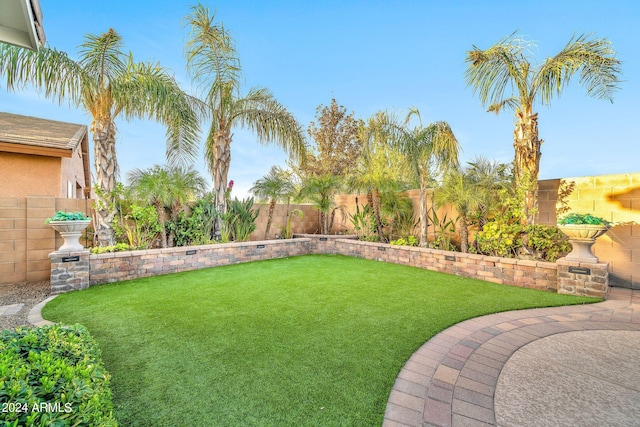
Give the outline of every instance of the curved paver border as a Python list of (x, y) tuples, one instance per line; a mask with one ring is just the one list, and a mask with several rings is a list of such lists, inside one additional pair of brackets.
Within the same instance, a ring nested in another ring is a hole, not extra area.
[(59, 295), (53, 295), (42, 301), (34, 306), (30, 311), (28, 315), (28, 322), (36, 326), (41, 326), (53, 324), (55, 323), (50, 321), (43, 319), (41, 313), (43, 307), (50, 301)]
[(587, 330), (640, 330), (640, 291), (616, 288), (611, 290), (608, 300), (597, 304), (522, 310), (489, 315), (462, 322), (441, 332), (426, 343), (412, 355), (399, 374), (389, 397), (383, 423), (383, 427), (418, 426), (495, 426), (494, 395), (498, 378), (506, 361), (520, 348), (541, 338), (560, 333)]

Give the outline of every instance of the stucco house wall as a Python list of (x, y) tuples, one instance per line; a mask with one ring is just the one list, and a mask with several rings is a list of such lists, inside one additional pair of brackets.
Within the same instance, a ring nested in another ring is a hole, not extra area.
[(88, 131), (85, 125), (55, 121), (0, 112), (0, 168), (3, 172), (0, 177), (0, 197), (51, 196), (61, 198), (84, 198), (84, 189), (90, 189), (90, 176), (88, 146)]
[(60, 180), (55, 178), (61, 176), (61, 163), (60, 158), (45, 156), (31, 155), (18, 153), (0, 152), (0, 170), (2, 170), (2, 174), (0, 174), (0, 197), (25, 197), (32, 194), (36, 188), (39, 194), (45, 196), (60, 197)]

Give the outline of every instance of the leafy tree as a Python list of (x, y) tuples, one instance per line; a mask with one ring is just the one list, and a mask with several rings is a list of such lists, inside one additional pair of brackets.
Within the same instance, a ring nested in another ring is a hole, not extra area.
[(602, 99), (612, 100), (614, 91), (618, 88), (620, 70), (620, 62), (615, 56), (615, 52), (607, 39), (594, 38), (590, 35), (573, 36), (562, 50), (556, 55), (543, 61), (540, 65), (533, 65), (529, 57), (531, 43), (525, 41), (514, 33), (484, 51), (476, 47), (467, 53), (466, 82), (479, 97), (483, 105), (488, 107), (488, 111), (498, 114), (504, 107), (515, 110), (514, 146), (515, 150), (515, 177), (517, 187), (532, 181), (531, 188), (526, 191), (524, 202), (526, 223), (534, 224), (537, 205), (537, 183), (541, 153), (542, 140), (538, 136), (538, 115), (534, 111), (535, 101), (547, 106), (554, 96), (559, 96), (574, 74), (580, 72), (580, 83), (586, 87), (587, 95)]
[[(458, 163), (459, 145), (457, 140), (448, 123), (441, 121), (432, 123), (423, 127), (418, 109), (410, 109), (403, 126), (394, 125), (395, 137), (395, 142), (399, 147), (407, 166), (407, 170), (420, 184), (420, 205), (419, 209), (420, 227), (420, 246), (427, 247), (427, 229), (428, 225), (426, 192), (429, 186), (433, 184), (435, 178), (450, 168), (456, 167)], [(418, 124), (413, 126), (411, 122), (414, 116), (418, 118)]]
[(81, 107), (92, 116), (91, 130), (93, 135), (98, 224), (94, 224), (100, 245), (113, 245), (115, 241), (112, 224), (116, 212), (110, 209), (111, 201), (101, 199), (102, 195), (111, 194), (120, 173), (116, 153), (116, 128), (115, 121), (120, 115), (126, 119), (152, 118), (167, 126), (167, 157), (173, 162), (194, 158), (196, 154), (198, 131), (198, 102), (183, 92), (171, 75), (157, 64), (134, 61), (132, 54), (122, 52), (123, 42), (119, 34), (111, 28), (107, 33), (86, 36), (77, 61), (69, 58), (66, 53), (49, 48), (42, 48), (37, 52), (0, 43), (0, 74), (5, 75), (8, 90), (22, 89), (29, 83), (44, 92), (44, 96), (62, 103), (65, 99), (72, 105)]
[[(241, 92), (241, 66), (234, 42), (222, 23), (214, 23), (215, 15), (210, 13), (208, 8), (200, 4), (193, 7), (190, 15), (186, 16), (186, 25), (191, 31), (186, 45), (187, 69), (195, 81), (208, 108), (211, 124), (205, 142), (205, 154), (209, 170), (213, 177), (218, 212), (223, 215), (226, 211), (227, 203), (225, 195), (231, 158), (232, 130), (236, 127), (251, 129), (256, 135), (260, 143), (275, 143), (297, 158), (302, 159), (306, 150), (303, 133), (300, 126), (294, 117), (283, 105), (279, 103), (267, 89), (259, 87), (251, 88), (244, 96)], [(221, 224), (219, 220), (216, 227), (220, 233)]]
[(170, 242), (172, 245), (174, 232), (169, 242), (167, 238), (166, 225), (166, 208), (170, 209), (169, 218), (175, 221), (186, 202), (193, 200), (196, 195), (204, 191), (205, 181), (196, 170), (177, 167), (169, 167), (156, 165), (148, 169), (134, 169), (128, 175), (129, 184), (135, 196), (149, 203), (155, 207), (161, 227), (161, 243), (163, 248), (168, 247)]
[(269, 206), (268, 219), (264, 235), (264, 239), (268, 238), (269, 233), (273, 218), (273, 214), (276, 206), (277, 201), (290, 197), (293, 193), (294, 189), (289, 173), (276, 166), (272, 166), (267, 175), (255, 181), (254, 185), (250, 190), (254, 195), (260, 199), (265, 199), (269, 201)]
[(314, 142), (315, 146), (306, 156), (306, 163), (298, 165), (302, 176), (313, 176), (318, 177), (329, 174), (336, 176), (345, 177), (352, 172), (361, 151), (361, 145), (358, 134), (362, 122), (354, 118), (354, 113), (347, 114), (346, 108), (338, 104), (333, 98), (329, 106), (318, 105), (316, 112), (317, 122), (311, 122), (307, 132)]

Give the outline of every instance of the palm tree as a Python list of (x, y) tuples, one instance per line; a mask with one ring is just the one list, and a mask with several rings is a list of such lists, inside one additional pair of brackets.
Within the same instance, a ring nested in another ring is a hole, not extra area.
[(341, 177), (330, 174), (326, 174), (319, 176), (310, 176), (303, 178), (300, 190), (300, 197), (308, 199), (312, 201), (320, 213), (320, 218), (321, 234), (328, 234), (331, 229), (332, 221), (329, 220), (332, 215), (332, 208), (334, 208), (334, 197), (342, 188), (343, 183)]
[(399, 178), (402, 174), (402, 167), (399, 155), (392, 143), (392, 136), (389, 125), (391, 118), (387, 112), (377, 112), (368, 120), (366, 125), (362, 124), (359, 129), (359, 138), (362, 145), (362, 149), (359, 157), (356, 172), (351, 178), (349, 183), (349, 187), (366, 192), (368, 203), (372, 208), (377, 231), (380, 241), (384, 242), (383, 225), (381, 214), (381, 194), (386, 191), (396, 191), (400, 186)]
[(105, 198), (114, 190), (119, 173), (115, 144), (116, 138), (115, 118), (122, 116), (126, 119), (152, 118), (167, 126), (167, 155), (170, 162), (194, 158), (197, 152), (197, 138), (199, 129), (197, 113), (198, 102), (181, 91), (173, 77), (157, 64), (135, 62), (131, 53), (122, 53), (122, 39), (115, 30), (111, 29), (100, 35), (87, 35), (80, 49), (79, 59), (75, 61), (69, 58), (66, 53), (44, 47), (37, 52), (0, 43), (0, 74), (5, 74), (8, 90), (20, 89), (30, 84), (43, 91), (46, 97), (61, 102), (67, 100), (70, 104), (81, 107), (92, 116), (91, 130), (93, 134), (98, 224), (94, 224), (100, 245), (112, 245), (115, 241), (111, 223), (116, 213)]
[[(443, 121), (435, 122), (423, 127), (418, 109), (410, 109), (403, 126), (395, 126), (396, 135), (395, 140), (399, 146), (407, 166), (407, 170), (420, 184), (420, 205), (419, 209), (420, 231), (420, 246), (426, 247), (428, 243), (427, 238), (427, 229), (428, 225), (426, 196), (428, 187), (433, 183), (436, 177), (449, 169), (458, 165), (459, 144), (449, 124)], [(420, 120), (417, 126), (411, 126), (411, 120), (414, 115)]]
[(260, 143), (276, 143), (286, 151), (303, 160), (306, 147), (302, 129), (294, 117), (273, 96), (267, 89), (258, 87), (251, 88), (245, 96), (241, 95), (241, 68), (233, 40), (222, 24), (214, 24), (215, 16), (210, 14), (208, 8), (202, 5), (192, 6), (192, 13), (186, 17), (186, 24), (190, 31), (190, 37), (186, 45), (187, 69), (201, 90), (212, 120), (205, 142), (205, 154), (209, 171), (212, 172), (219, 213), (223, 214), (226, 210), (226, 200), (225, 195), (231, 158), (232, 129), (236, 127), (247, 128), (255, 132)]
[(268, 219), (265, 231), (264, 238), (266, 240), (269, 234), (277, 201), (281, 200), (286, 197), (288, 198), (294, 191), (294, 187), (286, 171), (276, 166), (272, 166), (268, 174), (254, 182), (254, 186), (250, 190), (256, 197), (269, 200), (269, 206)]
[(439, 207), (447, 203), (454, 206), (458, 214), (458, 223), (460, 228), (461, 250), (463, 253), (467, 253), (469, 248), (468, 228), (470, 215), (481, 206), (483, 199), (478, 183), (474, 181), (472, 176), (468, 168), (455, 168), (448, 171), (445, 175), (442, 183), (435, 192), (435, 198)]
[(155, 206), (162, 229), (161, 236), (161, 244), (163, 248), (173, 245), (173, 235), (168, 240), (166, 229), (166, 209), (169, 208), (169, 216), (172, 220), (176, 220), (180, 211), (188, 201), (192, 200), (205, 189), (205, 181), (196, 170), (180, 167), (162, 166), (156, 165), (146, 170), (136, 169), (129, 172), (128, 177), (129, 185), (134, 195), (141, 200)]
[(502, 203), (501, 197), (502, 191), (506, 189), (513, 184), (510, 165), (495, 161), (491, 161), (482, 156), (477, 156), (473, 161), (468, 162), (468, 166), (465, 171), (471, 181), (472, 181), (481, 200), (476, 212), (471, 214), (472, 219), (478, 226), (478, 231), (482, 231), (490, 216), (500, 208)]
[[(514, 136), (516, 185), (527, 188), (524, 203), (525, 217), (528, 224), (534, 224), (537, 207), (537, 188), (542, 140), (538, 138), (538, 128), (537, 115), (534, 111), (534, 101), (547, 106), (554, 96), (559, 96), (573, 75), (580, 72), (580, 83), (587, 87), (587, 95), (612, 101), (613, 93), (618, 87), (620, 71), (620, 62), (615, 56), (615, 52), (607, 39), (594, 38), (589, 35), (573, 36), (562, 50), (555, 57), (548, 58), (538, 66), (532, 65), (528, 56), (530, 44), (513, 33), (485, 51), (474, 46), (467, 54), (466, 82), (479, 97), (483, 105), (488, 107), (488, 111), (498, 114), (504, 107), (515, 110), (515, 127)], [(505, 93), (510, 88), (512, 93)]]

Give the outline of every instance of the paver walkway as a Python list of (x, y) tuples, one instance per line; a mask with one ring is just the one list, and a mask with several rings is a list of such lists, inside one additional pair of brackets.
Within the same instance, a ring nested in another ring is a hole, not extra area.
[(0, 306), (0, 316), (5, 315), (13, 315), (19, 313), (22, 308), (25, 305), (21, 303), (17, 303), (17, 304), (4, 305)]
[[(571, 333), (578, 331), (640, 331), (640, 290), (612, 288), (606, 301), (595, 304), (514, 311), (484, 316), (460, 323), (440, 333), (427, 342), (409, 359), (398, 376), (389, 398), (383, 423), (383, 427), (416, 426), (458, 427), (463, 426), (485, 426), (550, 425), (545, 419), (557, 420), (544, 402), (532, 412), (511, 410), (510, 406), (519, 402), (510, 400), (509, 396), (522, 396), (522, 389), (532, 390), (532, 396), (551, 379), (558, 377), (558, 372), (548, 372), (549, 364), (545, 366), (531, 363), (541, 351), (546, 351), (562, 342), (585, 342), (584, 338)], [(607, 385), (610, 393), (620, 393), (625, 402), (633, 401), (627, 412), (632, 414), (640, 408), (640, 389), (624, 385), (624, 377), (632, 374), (635, 379), (640, 375), (638, 332), (633, 335), (608, 334), (604, 333), (589, 336), (590, 346), (582, 352), (576, 347), (576, 355), (589, 356), (595, 369), (606, 360), (608, 370), (618, 373), (619, 380)], [(588, 419), (590, 413), (606, 414), (608, 401), (616, 399), (614, 395), (597, 402), (589, 402), (576, 408)], [(636, 363), (616, 365), (607, 360), (607, 352), (611, 352), (611, 345), (623, 346), (621, 360), (632, 359)], [(584, 378), (574, 374), (566, 377), (562, 385), (567, 389), (579, 388)], [(612, 377), (602, 374), (589, 377), (600, 386)], [(554, 341), (542, 339), (564, 333)], [(504, 369), (509, 360), (516, 368)], [(617, 343), (607, 339), (609, 335), (617, 337)], [(538, 348), (522, 348), (533, 342)], [(626, 425), (610, 419), (610, 425)], [(554, 425), (571, 425), (556, 421)], [(519, 377), (515, 373), (529, 373)], [(626, 340), (634, 345), (624, 345)]]

